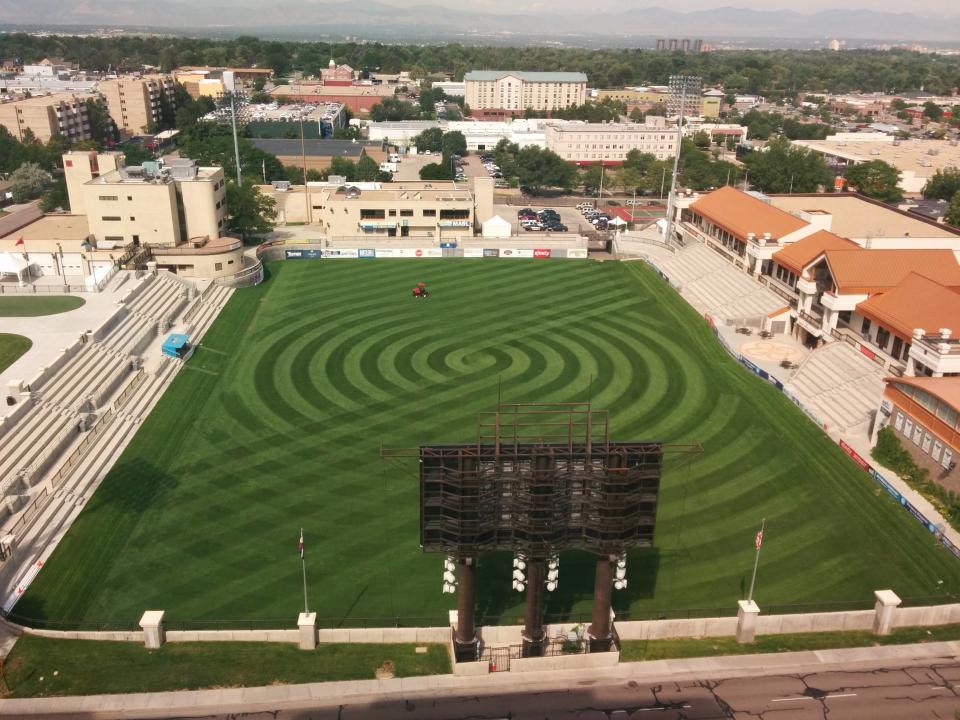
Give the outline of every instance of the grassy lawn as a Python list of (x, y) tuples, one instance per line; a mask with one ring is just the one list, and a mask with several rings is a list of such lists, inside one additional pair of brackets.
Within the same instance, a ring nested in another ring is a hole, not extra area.
[(16, 295), (0, 297), (0, 317), (31, 317), (57, 314), (73, 310), (85, 304), (85, 299), (74, 296), (60, 296)]
[(0, 373), (5, 370), (31, 348), (33, 342), (28, 338), (20, 335), (4, 333), (0, 333)]
[[(700, 441), (706, 451), (691, 463), (668, 462), (662, 487), (655, 549), (630, 553), (628, 590), (614, 594), (620, 618), (695, 608), (732, 614), (750, 579), (755, 533), (763, 517), (768, 522), (756, 593), (760, 606), (854, 600), (871, 607), (874, 589), (891, 588), (905, 598), (960, 590), (960, 564), (773, 387), (744, 371), (726, 355), (699, 316), (642, 263), (568, 261), (374, 260), (274, 263), (263, 286), (238, 291), (16, 607), (17, 615), (32, 621), (137, 620), (144, 609), (165, 609), (169, 620), (268, 619), (283, 627), (296, 617), (302, 596), (297, 536), (304, 526), (311, 605), (323, 624), (444, 624), (455, 599), (441, 594), (442, 559), (419, 551), (417, 459), (380, 459), (380, 444), (396, 448), (476, 438), (476, 413), (495, 408), (499, 378), (505, 402), (586, 400), (591, 379), (593, 406), (610, 410), (612, 438), (626, 440)], [(499, 553), (479, 560), (477, 591), (479, 622), (517, 622), (524, 597), (510, 590), (511, 557)], [(580, 553), (563, 554), (558, 592), (547, 594), (550, 618), (589, 612), (593, 593), (593, 560)], [(414, 302), (408, 289), (420, 279), (429, 283), (431, 299)]]
[(761, 636), (751, 644), (740, 644), (734, 638), (726, 637), (637, 641), (622, 641), (621, 662), (702, 657), (848, 648), (960, 640), (960, 624), (897, 629), (888, 636), (879, 637), (865, 631), (807, 633)]
[(18, 640), (5, 664), (10, 697), (36, 697), (183, 690), (217, 687), (257, 686), (343, 680), (373, 679), (377, 670), (387, 660), (392, 661), (396, 677), (451, 673), (449, 653), (443, 645), (425, 645), (427, 653), (417, 654), (415, 644), (324, 644), (312, 652), (299, 650), (294, 644), (241, 642), (168, 643), (158, 650), (147, 650), (139, 643), (54, 639), (27, 635)]

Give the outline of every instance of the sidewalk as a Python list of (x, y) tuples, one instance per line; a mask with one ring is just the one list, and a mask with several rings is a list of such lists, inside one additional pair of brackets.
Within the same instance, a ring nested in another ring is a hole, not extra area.
[(100, 719), (136, 717), (157, 718), (201, 716), (216, 713), (264, 712), (391, 699), (422, 696), (460, 695), (465, 691), (479, 695), (528, 689), (541, 692), (599, 681), (619, 680), (649, 683), (707, 679), (711, 680), (856, 669), (906, 667), (921, 662), (956, 661), (960, 656), (960, 641), (937, 643), (815, 651), (626, 663), (608, 669), (513, 673), (507, 672), (473, 677), (448, 675), (242, 688), (57, 698), (0, 700), (0, 717), (35, 717), (79, 713)]

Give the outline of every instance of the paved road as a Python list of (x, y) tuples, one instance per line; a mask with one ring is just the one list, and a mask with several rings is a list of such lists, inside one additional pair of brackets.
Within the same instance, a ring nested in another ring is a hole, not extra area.
[(495, 694), (475, 695), (451, 694), (430, 698), (351, 703), (347, 705), (205, 716), (211, 720), (392, 720), (399, 718), (422, 720), (575, 720), (728, 720), (953, 720), (960, 707), (960, 662), (951, 662), (892, 669), (875, 669), (704, 681), (693, 681), (652, 685), (620, 680), (590, 681), (565, 687), (535, 692), (502, 691)]

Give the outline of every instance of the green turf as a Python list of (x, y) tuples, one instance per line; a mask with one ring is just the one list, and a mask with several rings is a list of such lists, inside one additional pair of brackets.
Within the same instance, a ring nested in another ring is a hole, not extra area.
[[(415, 459), (380, 460), (378, 448), (475, 439), (476, 413), (495, 407), (499, 377), (505, 401), (583, 400), (592, 378), (594, 406), (610, 410), (614, 438), (702, 442), (705, 453), (690, 466), (672, 460), (664, 478), (655, 549), (631, 553), (628, 591), (616, 593), (616, 606), (637, 616), (691, 607), (732, 614), (750, 579), (755, 531), (766, 517), (767, 531), (756, 594), (760, 606), (851, 600), (870, 607), (875, 589), (890, 587), (905, 597), (960, 590), (960, 564), (774, 388), (743, 370), (724, 353), (700, 317), (650, 270), (638, 263), (573, 261), (375, 260), (274, 263), (263, 286), (238, 291), (16, 608), (23, 617), (59, 620), (136, 620), (144, 609), (165, 609), (170, 619), (293, 619), (302, 603), (297, 528), (305, 527), (311, 604), (325, 624), (372, 622), (443, 624), (454, 599), (441, 594), (441, 560), (418, 549), (418, 485)], [(477, 604), (482, 621), (516, 622), (521, 615), (522, 597), (510, 591), (510, 557), (492, 554), (479, 561)], [(547, 597), (550, 616), (588, 612), (593, 595), (592, 562), (582, 554), (568, 553), (561, 558), (560, 588)], [(413, 301), (408, 289), (422, 278), (434, 292), (428, 301)]]
[(753, 643), (741, 644), (731, 637), (718, 637), (631, 641), (622, 641), (620, 658), (622, 662), (630, 662), (669, 659), (818, 650), (947, 641), (960, 639), (960, 624), (896, 629), (889, 636), (877, 636), (867, 631), (828, 632), (758, 636)]
[(172, 691), (176, 690), (368, 679), (374, 679), (376, 671), (390, 659), (395, 677), (441, 674), (451, 672), (449, 653), (444, 645), (425, 645), (427, 653), (417, 653), (415, 644), (322, 644), (313, 652), (302, 651), (292, 644), (278, 643), (232, 642), (168, 643), (158, 650), (147, 650), (139, 643), (56, 639), (25, 635), (17, 641), (5, 665), (9, 697), (42, 697), (116, 693)]
[(85, 300), (79, 297), (71, 296), (60, 296), (17, 295), (0, 297), (0, 317), (31, 317), (57, 314), (73, 310), (85, 304)]
[(3, 372), (25, 353), (29, 350), (32, 345), (32, 341), (28, 338), (20, 335), (4, 333), (0, 333), (0, 372)]

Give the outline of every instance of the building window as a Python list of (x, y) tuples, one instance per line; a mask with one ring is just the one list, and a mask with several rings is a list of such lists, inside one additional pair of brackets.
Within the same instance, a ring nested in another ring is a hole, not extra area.
[(396, 215), (396, 211), (395, 209), (391, 209), (390, 211), (389, 209), (389, 216), (391, 217), (395, 217)]
[(470, 210), (450, 209), (442, 209), (440, 212), (440, 219), (469, 219), (470, 215)]
[(925, 433), (924, 435), (922, 447), (923, 451), (928, 454), (930, 453), (932, 447), (933, 439), (929, 433)]
[(118, 200), (118, 196), (108, 196), (103, 195), (99, 196), (99, 201), (116, 201)]
[(908, 438), (911, 436), (913, 428), (913, 420), (907, 418), (904, 423), (903, 432), (904, 436)]
[(920, 425), (915, 425), (913, 433), (912, 438), (913, 443), (918, 446), (920, 445), (923, 434), (923, 429)]
[(953, 454), (951, 449), (947, 448), (944, 451), (942, 459), (941, 464), (944, 468), (950, 469), (953, 463)]
[(894, 337), (893, 346), (892, 345), (891, 355), (895, 358), (899, 358), (902, 350), (903, 342), (900, 337)]
[(436, 217), (437, 213), (435, 209), (423, 209), (422, 213), (424, 217)]
[(880, 349), (885, 350), (887, 343), (889, 339), (890, 335), (889, 331), (882, 327), (878, 327), (876, 337), (876, 344)]
[[(104, 239), (107, 242), (115, 242), (113, 243), (122, 242), (124, 240), (123, 236), (105, 236)], [(134, 236), (135, 239), (139, 236)]]
[(130, 201), (134, 200), (133, 199), (132, 196), (127, 196), (127, 200)]
[(219, 262), (215, 263), (215, 271), (222, 271), (223, 266), (223, 262)]
[(904, 417), (903, 413), (898, 411), (895, 420), (895, 429), (902, 432), (904, 423)]
[(361, 219), (383, 219), (386, 217), (385, 210), (381, 209), (360, 209), (360, 215)]
[(871, 327), (871, 321), (864, 317), (861, 328), (861, 333), (864, 335), (868, 335), (870, 331)]
[(102, 221), (119, 221), (122, 219), (118, 216), (102, 216)]

